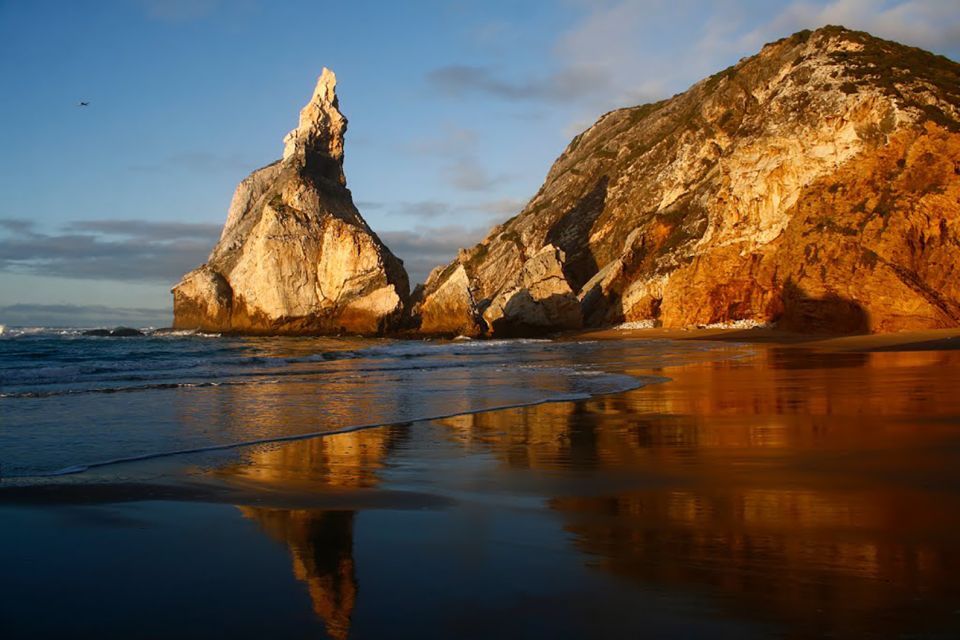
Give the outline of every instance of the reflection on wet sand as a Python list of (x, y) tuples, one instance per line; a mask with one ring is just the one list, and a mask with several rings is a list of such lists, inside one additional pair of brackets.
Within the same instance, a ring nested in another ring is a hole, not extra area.
[[(358, 591), (353, 554), (354, 511), (327, 511), (312, 509), (272, 509), (250, 506), (239, 506), (243, 515), (255, 521), (272, 538), (287, 545), (293, 560), (293, 571), (296, 578), (306, 584), (316, 614), (323, 622), (328, 636), (339, 640), (348, 637)], [(294, 442), (251, 452), (245, 462), (217, 470), (216, 475), (230, 483), (249, 487), (257, 485), (266, 490), (273, 487), (313, 490), (359, 489), (373, 486), (377, 482), (375, 476), (395, 441), (403, 436), (399, 428), (387, 428), (361, 431), (328, 437)]]
[(338, 640), (348, 637), (358, 592), (353, 555), (353, 526), (355, 513), (349, 511), (280, 510), (252, 507), (239, 507), (244, 516), (255, 520), (270, 537), (288, 545), (293, 559), (293, 572), (295, 577), (306, 584), (316, 615), (323, 621), (327, 635)]
[(395, 428), (365, 430), (265, 447), (251, 452), (242, 462), (218, 470), (217, 474), (230, 480), (232, 484), (281, 485), (285, 487), (356, 489), (372, 487), (377, 483), (376, 474), (383, 466), (390, 449), (402, 436), (402, 430)]
[[(462, 416), (439, 421), (448, 439), (467, 455), (476, 453), (495, 460), (494, 468), (470, 467), (473, 485), (510, 493), (518, 471), (542, 480), (531, 485), (570, 536), (570, 552), (589, 565), (636, 586), (707, 597), (718, 610), (702, 614), (785, 625), (794, 636), (919, 633), (958, 626), (960, 557), (955, 541), (960, 531), (960, 484), (957, 477), (960, 407), (955, 381), (960, 370), (960, 352), (833, 354), (777, 347), (760, 349), (756, 357), (696, 364), (655, 372), (672, 376), (673, 382), (575, 403), (562, 403)], [(265, 487), (293, 486), (318, 491), (383, 487), (382, 470), (398, 449), (417, 449), (404, 440), (407, 429), (376, 429), (276, 446), (252, 452), (246, 461), (215, 472), (228, 482)], [(359, 592), (353, 558), (355, 511), (278, 510), (243, 505), (242, 512), (291, 549), (296, 577), (306, 584), (317, 612), (332, 637), (346, 638)], [(458, 470), (457, 465), (426, 466), (425, 486), (443, 487)], [(259, 417), (269, 416), (269, 403), (262, 403)], [(288, 420), (283, 411), (265, 419)]]
[(960, 368), (960, 352), (829, 354), (773, 347), (753, 359), (698, 364), (666, 371), (674, 382), (578, 403), (465, 416), (445, 421), (455, 442), (492, 449), (506, 465), (570, 477), (548, 502), (561, 515), (578, 548), (604, 569), (646, 584), (710, 593), (731, 614), (785, 623), (799, 635), (910, 632), (956, 622), (960, 557), (953, 540), (960, 531), (960, 495), (956, 472), (960, 406), (955, 381)]
[(915, 497), (797, 491), (788, 489), (700, 490), (622, 493), (617, 496), (555, 499), (550, 505), (564, 514), (580, 549), (597, 558), (604, 568), (637, 581), (682, 589), (702, 589), (735, 615), (775, 620), (788, 625), (800, 636), (832, 634), (850, 637), (868, 633), (910, 632), (941, 624), (950, 620), (957, 599), (956, 578), (960, 559), (937, 531), (957, 531), (957, 516), (931, 517), (942, 509), (957, 511), (956, 500), (945, 506), (932, 499), (918, 504)]

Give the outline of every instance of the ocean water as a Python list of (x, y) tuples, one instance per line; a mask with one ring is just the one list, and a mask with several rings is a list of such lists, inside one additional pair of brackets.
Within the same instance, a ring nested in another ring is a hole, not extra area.
[[(726, 345), (696, 341), (409, 341), (342, 339), (251, 339), (181, 336), (111, 339), (37, 330), (0, 339), (0, 460), (5, 474), (0, 487), (0, 621), (4, 638), (178, 636), (381, 638), (399, 635), (423, 638), (549, 637), (553, 638), (960, 637), (960, 393), (960, 351), (829, 352), (793, 345)], [(93, 465), (139, 455), (147, 460)]]
[(79, 329), (8, 328), (0, 338), (0, 477), (9, 482), (110, 469), (122, 474), (127, 462), (228, 451), (323, 434), (504, 408), (581, 399), (629, 390), (664, 380), (655, 376), (638, 377), (625, 374), (624, 363), (651, 369), (679, 363), (711, 349), (708, 343), (517, 340), (408, 341), (352, 338), (236, 338), (183, 333), (124, 338), (84, 336)]

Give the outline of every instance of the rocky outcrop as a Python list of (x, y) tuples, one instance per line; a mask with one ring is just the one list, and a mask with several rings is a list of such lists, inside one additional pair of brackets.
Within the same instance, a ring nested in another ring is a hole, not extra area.
[(400, 325), (410, 292), (403, 264), (386, 248), (356, 210), (343, 173), (344, 137), (348, 122), (339, 110), (334, 73), (324, 68), (310, 102), (301, 110), (298, 127), (285, 136), (282, 159), (254, 172), (237, 186), (222, 234), (207, 263), (189, 273), (174, 288), (174, 328), (224, 332), (262, 334), (383, 333)]
[(494, 299), (484, 312), (484, 319), (495, 334), (506, 336), (519, 336), (534, 335), (547, 332), (581, 328), (582, 324), (580, 304), (563, 271), (565, 259), (564, 252), (551, 245), (547, 245), (525, 262), (516, 278)]
[[(463, 265), (454, 262), (449, 269), (449, 273), (436, 269), (429, 275), (425, 287), (431, 287), (432, 295), (427, 299), (418, 299), (413, 308), (413, 312), (420, 322), (419, 328), (422, 333), (430, 335), (455, 335), (476, 336), (484, 334), (485, 325), (470, 290), (470, 283)], [(414, 297), (420, 298), (423, 288)], [(434, 282), (440, 282), (439, 286), (433, 287)]]
[(571, 296), (561, 292), (564, 321), (558, 323), (541, 296), (517, 278), (542, 251), (552, 252), (587, 327), (627, 321), (651, 321), (669, 328), (747, 320), (803, 331), (855, 332), (954, 327), (960, 325), (960, 111), (960, 65), (943, 57), (834, 26), (787, 37), (667, 101), (613, 111), (574, 139), (552, 167), (543, 186), (518, 216), (499, 226), (425, 285), (421, 307), (426, 309), (457, 273), (456, 290), (468, 291), (493, 333), (511, 333), (510, 300), (520, 316), (543, 319), (543, 331), (573, 323)]

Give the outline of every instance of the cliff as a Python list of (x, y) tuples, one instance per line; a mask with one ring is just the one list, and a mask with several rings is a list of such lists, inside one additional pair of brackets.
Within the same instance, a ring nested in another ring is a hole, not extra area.
[(408, 278), (401, 262), (385, 247), (354, 206), (343, 172), (344, 137), (348, 122), (339, 110), (334, 73), (324, 68), (310, 102), (301, 110), (298, 127), (285, 136), (283, 158), (254, 172), (237, 186), (220, 240), (204, 265), (186, 274), (174, 288), (174, 328), (223, 332), (261, 334), (383, 333), (399, 326), (409, 295)]
[(541, 189), (518, 215), (493, 229), (483, 241), (430, 275), (413, 308), (422, 332), (517, 335), (638, 320), (670, 327), (749, 321), (803, 331), (859, 332), (960, 326), (960, 65), (942, 57), (839, 27), (827, 27), (785, 38), (666, 101), (609, 112), (573, 140), (551, 168)]

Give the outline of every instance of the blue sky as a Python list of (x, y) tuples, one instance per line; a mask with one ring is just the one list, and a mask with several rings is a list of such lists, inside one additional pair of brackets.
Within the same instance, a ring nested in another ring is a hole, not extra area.
[(346, 176), (361, 214), (408, 266), (414, 280), (481, 238), (492, 225), (519, 212), (571, 137), (609, 109), (667, 97), (789, 33), (830, 23), (858, 28), (960, 59), (960, 13), (955, 0), (901, 1), (857, 0), (804, 1), (572, 0), (509, 2), (345, 2), (241, 0), (0, 0), (0, 228), (0, 324), (170, 324), (170, 288), (182, 273), (202, 262), (218, 236), (234, 187), (249, 172), (278, 158), (322, 67), (336, 71), (341, 107), (350, 122), (346, 145)]

